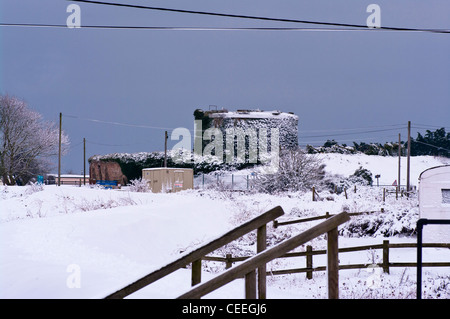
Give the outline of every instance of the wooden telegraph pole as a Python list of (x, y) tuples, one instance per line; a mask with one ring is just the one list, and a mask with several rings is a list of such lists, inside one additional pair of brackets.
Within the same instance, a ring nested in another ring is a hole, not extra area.
[(411, 123), (412, 122), (408, 121), (408, 137), (407, 156), (407, 182), (406, 189), (408, 198), (409, 197), (410, 185), (410, 162), (411, 144)]
[(58, 184), (56, 185), (60, 186), (61, 184), (61, 146), (62, 140), (61, 142), (62, 134), (62, 113), (60, 113), (59, 116), (59, 147), (58, 164)]
[(87, 139), (83, 138), (83, 184), (86, 185), (86, 140)]
[(164, 163), (164, 167), (167, 168), (167, 144), (168, 134), (166, 130), (165, 132), (165, 150)]
[(401, 173), (401, 135), (399, 132), (398, 149), (398, 170), (397, 189), (398, 193), (400, 193), (401, 185), (400, 181)]

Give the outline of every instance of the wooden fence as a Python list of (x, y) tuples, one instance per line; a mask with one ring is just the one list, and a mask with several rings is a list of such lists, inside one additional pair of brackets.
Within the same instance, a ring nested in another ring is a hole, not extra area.
[[(389, 240), (384, 240), (382, 244), (378, 244), (341, 248), (337, 251), (341, 253), (374, 250), (382, 250), (382, 254), (383, 258), (381, 263), (377, 263), (374, 265), (381, 267), (385, 273), (389, 273), (391, 267), (417, 267), (417, 262), (390, 262), (389, 257), (390, 249), (407, 248), (417, 248), (417, 243), (390, 243)], [(312, 246), (308, 245), (305, 252), (298, 252), (286, 253), (278, 258), (302, 257), (306, 257), (306, 263), (304, 268), (300, 268), (268, 271), (267, 274), (272, 275), (278, 275), (300, 273), (306, 273), (307, 279), (312, 279), (314, 271), (326, 271), (326, 266), (313, 267), (313, 256), (327, 254), (326, 250), (313, 250)], [(204, 260), (222, 262), (226, 263), (226, 268), (232, 267), (233, 263), (247, 260), (250, 256), (238, 257), (234, 257), (230, 254), (227, 254), (226, 257), (217, 257), (207, 256), (202, 259)], [(339, 265), (339, 270), (350, 269), (362, 269), (374, 264), (355, 264)], [(450, 262), (426, 262), (421, 264), (425, 267), (450, 267)], [(427, 244), (423, 244), (423, 248), (450, 248), (450, 244), (432, 243)]]
[(245, 277), (245, 294), (247, 299), (253, 299), (257, 297), (256, 288), (256, 270), (265, 269), (267, 263), (286, 254), (301, 245), (325, 233), (327, 234), (327, 259), (328, 285), (328, 298), (335, 299), (339, 298), (338, 275), (338, 226), (348, 221), (350, 218), (347, 213), (343, 212), (319, 224), (268, 249), (262, 251), (235, 267), (231, 268), (219, 275), (204, 283), (196, 285), (192, 289), (178, 297), (180, 299), (186, 299), (199, 298), (221, 287), (238, 278)]
[[(235, 240), (252, 231), (257, 230), (257, 252), (259, 253), (266, 248), (266, 224), (283, 215), (285, 213), (279, 205), (261, 215), (235, 228), (206, 244), (186, 254), (174, 261), (122, 288), (107, 296), (106, 299), (120, 299), (125, 297), (168, 275), (181, 268), (185, 267), (192, 263), (192, 273), (191, 282), (192, 286), (199, 284), (201, 280), (201, 263), (204, 256)], [(258, 269), (259, 273), (258, 279), (259, 287), (258, 285), (260, 298), (265, 298), (266, 267), (261, 265)]]
[[(395, 194), (396, 199), (400, 198), (398, 197), (408, 196), (417, 192), (414, 189), (407, 192), (404, 188), (400, 189), (396, 186), (392, 185), (379, 185), (382, 186), (388, 186), (383, 188), (382, 201), (385, 202), (386, 200), (386, 196), (389, 194)], [(322, 200), (321, 196), (320, 196), (315, 187), (312, 187), (312, 201)], [(342, 189), (335, 186), (334, 191), (335, 194), (343, 193), (346, 199), (348, 199), (347, 188), (342, 188)], [(353, 191), (355, 194), (357, 191), (357, 187), (355, 184)], [(375, 186), (378, 187), (380, 186)]]

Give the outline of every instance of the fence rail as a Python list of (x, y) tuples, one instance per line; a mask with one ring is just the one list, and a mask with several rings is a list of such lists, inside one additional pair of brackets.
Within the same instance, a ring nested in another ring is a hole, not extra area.
[(246, 299), (252, 299), (256, 298), (256, 289), (255, 285), (256, 281), (256, 269), (259, 269), (267, 263), (279, 257), (324, 233), (327, 233), (327, 261), (328, 283), (328, 297), (331, 299), (337, 299), (339, 295), (338, 282), (338, 234), (337, 227), (350, 219), (347, 213), (343, 212), (297, 235), (261, 252), (245, 261), (237, 266), (230, 269), (202, 284), (197, 285), (187, 292), (177, 298), (182, 299), (199, 298), (219, 288), (240, 277), (245, 277), (245, 283)]
[[(382, 268), (385, 273), (389, 273), (391, 267), (417, 267), (417, 262), (389, 262), (389, 249), (408, 248), (417, 248), (417, 243), (390, 243), (389, 240), (384, 240), (382, 244), (376, 244), (360, 246), (340, 248), (338, 249), (338, 253), (354, 252), (360, 251), (375, 250), (379, 249), (383, 250), (383, 259), (381, 263), (370, 264), (372, 265), (376, 265)], [(302, 257), (306, 257), (306, 267), (302, 268), (285, 269), (268, 271), (267, 275), (278, 275), (300, 273), (307, 273), (307, 278), (312, 280), (312, 273), (315, 271), (325, 271), (327, 267), (323, 266), (313, 267), (313, 256), (322, 255), (326, 254), (327, 250), (313, 250), (312, 246), (307, 246), (307, 250), (302, 252), (294, 252), (283, 254), (278, 258)], [(225, 257), (221, 257), (207, 256), (202, 259), (209, 261), (223, 262), (226, 263), (226, 268), (231, 268), (233, 263), (247, 260), (252, 257), (248, 256), (233, 257), (229, 254)], [(339, 265), (339, 270), (352, 269), (360, 269), (367, 268), (369, 264), (350, 264), (348, 265)], [(450, 248), (450, 243), (426, 243), (421, 246), (425, 248)], [(450, 267), (450, 262), (427, 262), (421, 264), (425, 267)]]
[[(123, 298), (166, 276), (183, 267), (192, 264), (192, 286), (201, 282), (201, 261), (204, 256), (256, 229), (257, 231), (257, 250), (259, 252), (265, 248), (266, 238), (266, 224), (283, 215), (285, 213), (279, 205), (263, 214), (237, 227), (214, 240), (186, 254), (180, 258), (147, 275), (107, 296), (106, 299), (116, 299)], [(261, 275), (259, 281), (265, 281), (266, 270), (261, 268)], [(265, 286), (261, 283), (260, 289), (260, 293), (264, 298), (265, 294)]]

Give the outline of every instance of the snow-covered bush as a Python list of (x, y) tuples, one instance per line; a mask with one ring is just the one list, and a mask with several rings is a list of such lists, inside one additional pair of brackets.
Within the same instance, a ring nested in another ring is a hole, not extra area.
[(349, 177), (351, 178), (355, 178), (353, 179), (358, 180), (358, 178), (361, 178), (366, 181), (366, 185), (372, 185), (373, 181), (372, 176), (372, 172), (371, 174), (370, 170), (366, 169), (361, 166)]
[(37, 192), (43, 191), (44, 188), (42, 183), (33, 182), (29, 182), (27, 186), (27, 188), (25, 192), (28, 195), (30, 195)]
[(360, 216), (354, 217), (348, 222), (343, 227), (340, 231), (341, 235), (349, 237), (378, 236), (388, 237), (401, 235), (408, 236), (413, 236), (416, 232), (416, 225), (418, 218), (418, 208), (412, 208), (414, 209), (399, 211), (386, 211), (378, 213), (366, 214)]
[(342, 193), (345, 189), (349, 190), (357, 186), (367, 186), (367, 180), (366, 180), (359, 176), (351, 175), (348, 177), (337, 175), (333, 175), (330, 174), (326, 175), (321, 184), (318, 185), (321, 191), (326, 190), (331, 192), (335, 192), (338, 194)]
[(93, 200), (89, 200), (85, 198), (78, 202), (72, 202), (75, 210), (80, 210), (84, 212), (102, 209), (109, 209), (119, 207), (127, 206), (136, 205), (135, 201), (129, 197), (119, 197), (121, 198), (114, 199), (98, 198)]
[(299, 149), (294, 150), (285, 150), (280, 152), (279, 165), (277, 172), (273, 174), (258, 174), (253, 182), (254, 188), (262, 192), (270, 193), (284, 191), (305, 191), (318, 184), (323, 180), (325, 173), (324, 171), (325, 165), (322, 164), (318, 158)]
[(149, 192), (150, 190), (150, 188), (146, 179), (138, 178), (140, 179), (137, 179), (131, 180), (130, 191), (133, 192)]

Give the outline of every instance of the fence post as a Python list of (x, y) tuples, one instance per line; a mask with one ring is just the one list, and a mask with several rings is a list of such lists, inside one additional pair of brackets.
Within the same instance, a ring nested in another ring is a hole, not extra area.
[(201, 259), (195, 260), (197, 261), (192, 262), (192, 271), (191, 286), (193, 286), (200, 283), (201, 281), (201, 269), (202, 271)]
[(248, 299), (255, 299), (257, 298), (256, 293), (256, 271), (254, 270), (245, 275), (245, 298)]
[(345, 198), (348, 199), (346, 188), (344, 188), (344, 190)]
[(312, 246), (308, 245), (306, 248), (307, 253), (306, 258), (306, 267), (309, 269), (306, 274), (307, 275), (307, 279), (312, 279), (313, 277), (313, 270), (312, 272), (313, 263)]
[(313, 185), (312, 190), (312, 201), (315, 201), (315, 188)]
[(228, 269), (232, 267), (232, 254), (226, 254), (226, 264), (225, 268)]
[(383, 202), (385, 202), (386, 190), (387, 189), (383, 188)]
[[(263, 265), (259, 267), (258, 268), (258, 295), (259, 299), (266, 299), (266, 264)], [(266, 238), (267, 236), (267, 228), (265, 224), (257, 229), (257, 253), (259, 253), (265, 250), (267, 246)]]
[(389, 274), (389, 240), (383, 240), (383, 272)]
[(338, 247), (338, 232), (337, 227), (327, 232), (327, 265), (328, 287), (328, 299), (339, 299), (339, 282), (338, 278), (339, 272)]

